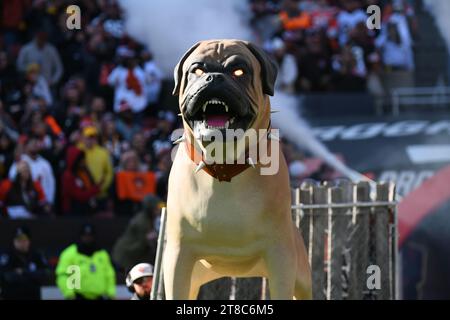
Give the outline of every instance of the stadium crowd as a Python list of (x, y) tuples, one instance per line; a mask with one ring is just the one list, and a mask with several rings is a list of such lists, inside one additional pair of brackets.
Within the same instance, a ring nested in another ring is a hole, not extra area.
[[(418, 29), (413, 7), (407, 0), (299, 0), (250, 0), (253, 14), (251, 22), (266, 50), (273, 53), (280, 66), (280, 73), (278, 81), (278, 88), (293, 92), (297, 91), (302, 93), (332, 91), (367, 91), (375, 95), (383, 95), (385, 90), (395, 84), (392, 80), (408, 85), (406, 81), (411, 81), (414, 68), (413, 45)], [(368, 21), (368, 17), (376, 11), (366, 9), (376, 4), (380, 10), (380, 25), (374, 25), (376, 18)]]
[(131, 214), (140, 209), (140, 203), (146, 194), (156, 194), (162, 199), (166, 199), (166, 185), (170, 167), (171, 133), (177, 124), (176, 116), (158, 103), (163, 78), (149, 51), (125, 34), (122, 10), (115, 1), (77, 1), (83, 12), (82, 30), (67, 30), (65, 8), (73, 1), (18, 0), (1, 2), (2, 28), (0, 39), (0, 180), (1, 215), (12, 217), (29, 217), (35, 215), (94, 215)]
[[(114, 263), (127, 271), (138, 262), (154, 262), (159, 209), (167, 198), (167, 184), (171, 163), (171, 132), (180, 125), (180, 120), (161, 99), (165, 80), (150, 50), (125, 33), (123, 12), (115, 0), (16, 0), (0, 2), (1, 29), (0, 34), (0, 218), (52, 217), (57, 216), (109, 217), (116, 215), (135, 216), (112, 252)], [(250, 21), (259, 42), (280, 64), (277, 88), (289, 92), (368, 91), (376, 95), (383, 95), (383, 75), (395, 72), (403, 74), (402, 79), (414, 69), (412, 47), (417, 28), (412, 7), (406, 0), (248, 0), (252, 15)], [(285, 141), (283, 145), (293, 183), (297, 184), (313, 173), (317, 179), (333, 177), (331, 169), (317, 161), (309, 161), (300, 150)], [(366, 8), (374, 3), (383, 6), (382, 23), (386, 28), (370, 30), (366, 26)], [(66, 7), (71, 4), (80, 5), (82, 12), (82, 29), (68, 30)], [(14, 236), (14, 255), (21, 256), (28, 251), (30, 232), (19, 228)], [(110, 281), (100, 295), (115, 296)], [(78, 248), (92, 254), (98, 252), (81, 241)], [(68, 247), (64, 257), (77, 256), (76, 248)], [(33, 265), (44, 265), (40, 256), (32, 255)], [(11, 263), (1, 260), (0, 267), (5, 269)], [(74, 293), (62, 290), (65, 296), (73, 298)], [(12, 274), (20, 278), (15, 272), (17, 265), (11, 265)], [(110, 265), (103, 267), (112, 278)], [(41, 275), (49, 270), (37, 268)]]
[[(157, 194), (163, 201), (166, 197), (166, 186), (170, 165), (171, 131), (179, 125), (179, 119), (160, 102), (163, 75), (149, 50), (125, 33), (122, 9), (115, 0), (75, 1), (82, 8), (83, 29), (67, 30), (65, 8), (74, 1), (17, 0), (1, 2), (2, 29), (0, 39), (0, 180), (0, 201), (2, 216), (25, 217), (33, 215), (98, 215), (129, 214), (138, 210), (144, 195), (148, 193)], [(414, 67), (411, 48), (416, 28), (413, 8), (404, 0), (383, 1), (379, 0), (250, 0), (251, 24), (263, 45), (279, 62), (280, 72), (277, 85), (279, 89), (292, 92), (366, 90), (377, 92), (383, 91), (380, 74), (393, 71), (410, 72)], [(370, 30), (366, 26), (366, 7), (373, 4), (383, 5), (382, 20), (388, 28)], [(300, 167), (297, 162), (292, 171), (297, 172)]]

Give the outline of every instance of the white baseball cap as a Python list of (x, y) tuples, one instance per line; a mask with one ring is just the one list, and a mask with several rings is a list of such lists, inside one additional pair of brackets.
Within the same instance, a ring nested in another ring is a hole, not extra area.
[(151, 264), (145, 263), (140, 263), (133, 267), (128, 274), (126, 279), (126, 283), (127, 287), (130, 287), (137, 279), (148, 276), (153, 276), (153, 267)]

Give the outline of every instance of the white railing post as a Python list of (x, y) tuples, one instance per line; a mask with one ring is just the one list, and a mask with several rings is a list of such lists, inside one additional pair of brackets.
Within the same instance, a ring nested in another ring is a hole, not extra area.
[(156, 300), (161, 297), (162, 292), (162, 264), (164, 248), (165, 241), (166, 217), (166, 207), (162, 208), (160, 228), (158, 238), (157, 250), (156, 255), (154, 273), (154, 278), (150, 300)]

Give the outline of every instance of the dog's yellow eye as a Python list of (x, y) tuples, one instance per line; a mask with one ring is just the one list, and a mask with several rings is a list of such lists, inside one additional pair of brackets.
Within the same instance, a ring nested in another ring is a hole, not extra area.
[(237, 69), (233, 71), (233, 75), (237, 77), (239, 77), (243, 75), (244, 73), (245, 72), (241, 69)]
[(204, 70), (203, 70), (200, 68), (196, 68), (194, 71), (194, 73), (198, 76), (202, 76), (204, 74)]

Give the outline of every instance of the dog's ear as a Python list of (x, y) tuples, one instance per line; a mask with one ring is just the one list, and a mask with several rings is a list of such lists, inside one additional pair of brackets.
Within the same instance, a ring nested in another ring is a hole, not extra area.
[(277, 65), (271, 57), (267, 53), (257, 46), (249, 42), (246, 43), (248, 48), (258, 60), (261, 66), (261, 77), (263, 88), (263, 92), (268, 95), (273, 96), (274, 94), (274, 87), (278, 71)]
[(174, 70), (174, 77), (175, 85), (173, 90), (172, 95), (177, 96), (180, 92), (180, 90), (181, 80), (183, 76), (183, 65), (185, 61), (194, 50), (199, 46), (201, 42), (198, 42), (190, 48), (182, 57), (176, 66)]

